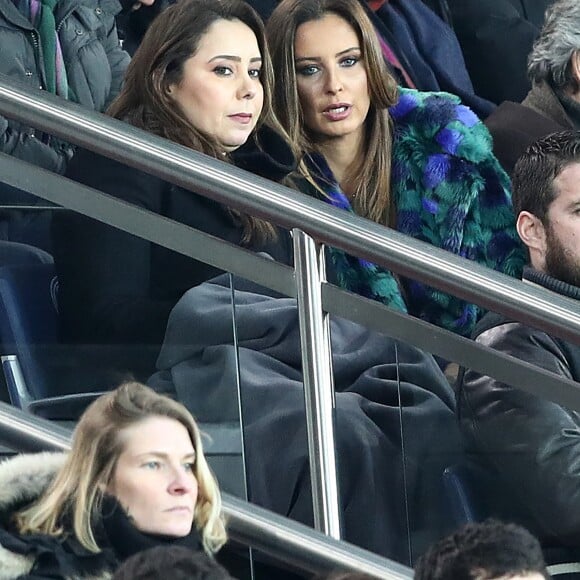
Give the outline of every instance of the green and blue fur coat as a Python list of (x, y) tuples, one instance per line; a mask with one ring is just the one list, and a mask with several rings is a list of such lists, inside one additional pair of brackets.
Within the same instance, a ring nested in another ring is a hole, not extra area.
[[(514, 277), (519, 277), (524, 263), (524, 251), (515, 228), (515, 219), (512, 208), (509, 178), (493, 155), (491, 135), (477, 116), (456, 97), (450, 94), (422, 92), (401, 88), (398, 102), (389, 111), (394, 124), (391, 190), (396, 210), (396, 227), (398, 231)], [(468, 335), (483, 312), (479, 307), (412, 280), (401, 280), (404, 292), (394, 276), (387, 270), (333, 248), (329, 249), (334, 277), (340, 286), (462, 335)], [(348, 211), (353, 211), (348, 199), (341, 191), (323, 158), (313, 154), (309, 159), (309, 165), (326, 196), (325, 201)]]

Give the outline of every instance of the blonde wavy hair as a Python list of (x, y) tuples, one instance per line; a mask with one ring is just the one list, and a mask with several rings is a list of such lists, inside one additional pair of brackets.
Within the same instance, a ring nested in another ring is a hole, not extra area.
[(215, 553), (226, 541), (226, 532), (221, 510), (221, 498), (217, 482), (208, 465), (204, 455), (200, 432), (193, 417), (183, 405), (137, 382), (129, 382), (95, 400), (83, 414), (74, 432), (72, 447), (64, 464), (45, 493), (31, 506), (17, 514), (16, 523), (21, 533), (39, 533), (57, 536), (65, 534), (62, 524), (64, 518), (71, 518), (73, 531), (77, 539), (87, 550), (96, 553), (101, 551), (94, 537), (93, 523), (99, 516), (103, 495), (113, 476), (118, 459), (123, 451), (124, 439), (123, 434), (124, 430), (151, 417), (164, 417), (176, 420), (187, 429), (196, 453), (194, 473), (198, 483), (198, 498), (194, 513), (194, 524), (200, 533), (205, 551), (210, 554)]

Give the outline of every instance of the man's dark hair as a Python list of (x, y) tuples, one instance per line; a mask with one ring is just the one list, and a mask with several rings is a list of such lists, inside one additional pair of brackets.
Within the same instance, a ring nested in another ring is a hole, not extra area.
[(227, 570), (204, 552), (196, 551), (180, 546), (159, 546), (135, 554), (123, 563), (113, 576), (112, 580), (157, 580), (161, 578), (170, 578), (174, 580), (233, 580)]
[(547, 572), (539, 541), (525, 529), (515, 524), (507, 524), (494, 520), (488, 520), (482, 523), (469, 524), (458, 531), (434, 544), (416, 563), (414, 580), (489, 580), (503, 576), (507, 577), (534, 572), (541, 574), (546, 578), (551, 578)]
[(546, 216), (550, 205), (556, 196), (553, 183), (567, 165), (580, 161), (580, 131), (564, 131), (551, 134), (533, 143), (518, 160), (515, 166), (512, 178), (513, 200), (514, 211), (516, 216), (522, 211), (527, 211), (534, 215), (546, 225)]

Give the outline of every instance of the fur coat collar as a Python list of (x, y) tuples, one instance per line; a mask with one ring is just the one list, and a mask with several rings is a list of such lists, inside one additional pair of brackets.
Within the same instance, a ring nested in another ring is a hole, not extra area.
[[(0, 529), (5, 533), (8, 529), (11, 518), (15, 512), (35, 501), (48, 487), (66, 459), (66, 453), (58, 453), (46, 452), (35, 454), (22, 454), (0, 463)], [(34, 565), (35, 555), (18, 553), (9, 549), (0, 543), (0, 580), (12, 580), (30, 573)], [(107, 572), (95, 575), (84, 576), (82, 580), (108, 580), (112, 575)], [(14, 533), (15, 538), (19, 537)]]

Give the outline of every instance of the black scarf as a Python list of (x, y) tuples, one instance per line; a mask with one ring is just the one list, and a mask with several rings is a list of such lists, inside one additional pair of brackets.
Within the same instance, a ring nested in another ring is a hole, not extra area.
[(147, 549), (162, 545), (176, 545), (200, 552), (203, 548), (200, 534), (194, 525), (189, 535), (182, 537), (173, 537), (142, 532), (136, 528), (119, 503), (113, 496), (105, 496), (102, 503), (99, 535), (103, 538), (100, 540), (113, 551), (117, 559), (121, 562), (133, 555)]

